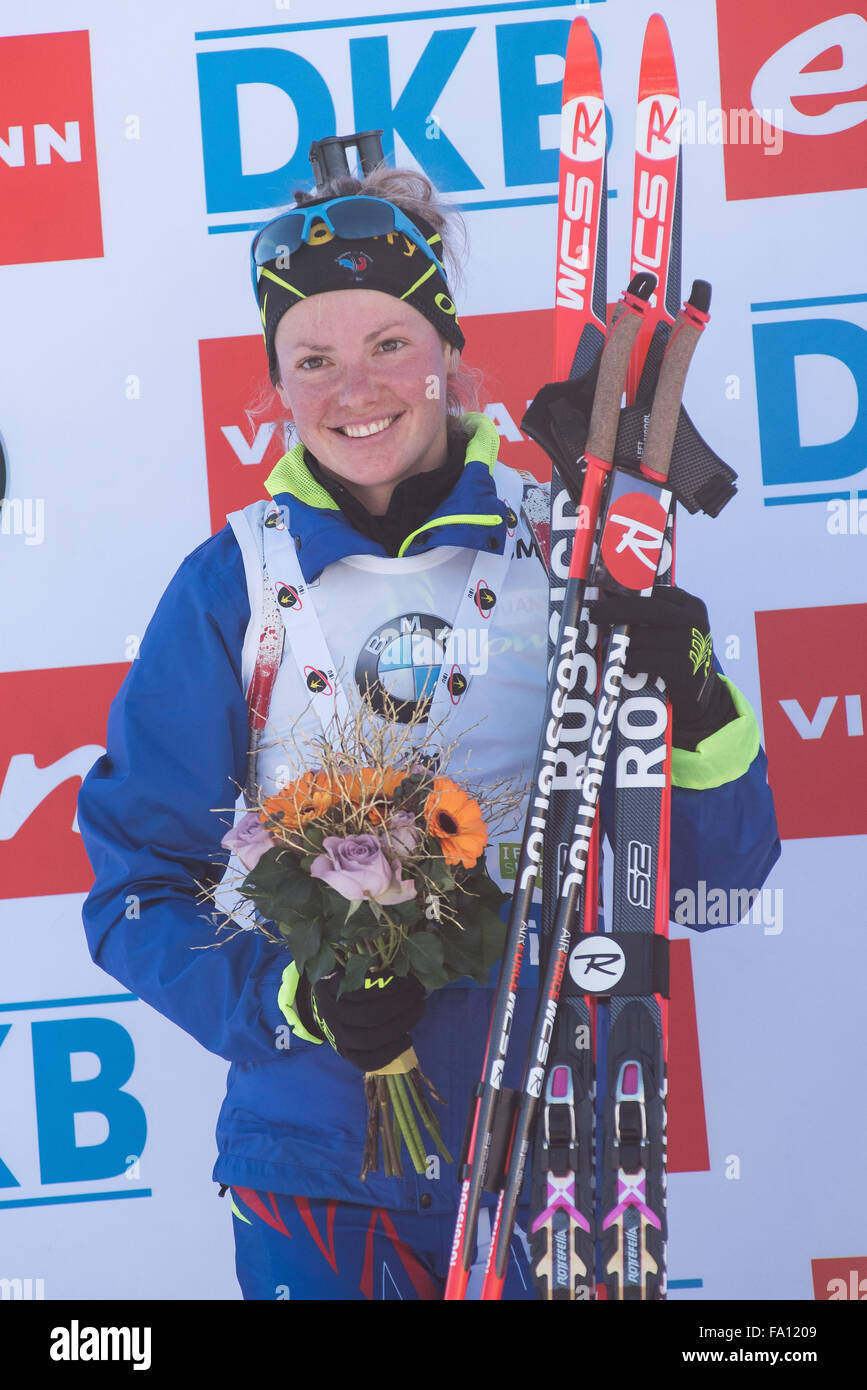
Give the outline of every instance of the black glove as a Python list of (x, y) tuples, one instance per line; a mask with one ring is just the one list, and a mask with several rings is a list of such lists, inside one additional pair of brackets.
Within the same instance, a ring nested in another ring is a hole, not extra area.
[(713, 651), (707, 611), (702, 600), (677, 587), (658, 587), (649, 597), (632, 594), (607, 594), (589, 605), (590, 619), (602, 628), (627, 623), (630, 627), (630, 644), (626, 661), (626, 674), (646, 673), (664, 680), (672, 708), (672, 743), (679, 748), (693, 752), (699, 743), (737, 716), (728, 690), (713, 666)]
[(312, 1033), (319, 1032), (340, 1055), (362, 1071), (374, 1071), (388, 1064), (412, 1045), (409, 1032), (422, 1018), (425, 1005), (425, 989), (415, 977), (394, 975), (387, 972), (366, 978), (364, 988), (345, 991), (338, 1000), (337, 993), (342, 971), (337, 971), (311, 988), (305, 975), (301, 977), (294, 1006), (305, 1028)]

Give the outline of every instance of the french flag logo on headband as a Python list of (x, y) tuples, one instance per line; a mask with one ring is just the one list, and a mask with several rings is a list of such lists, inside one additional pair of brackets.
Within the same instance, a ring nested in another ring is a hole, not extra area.
[(345, 252), (337, 258), (337, 264), (353, 272), (353, 278), (360, 279), (365, 275), (372, 263), (372, 259), (364, 252)]

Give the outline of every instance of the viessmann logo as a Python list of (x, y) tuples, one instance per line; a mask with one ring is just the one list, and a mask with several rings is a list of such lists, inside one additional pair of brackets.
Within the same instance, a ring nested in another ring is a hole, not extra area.
[(769, 765), (769, 779), (774, 792), (781, 837), (794, 838), (863, 834), (867, 831), (867, 807), (862, 790), (867, 783), (867, 757), (864, 734), (864, 704), (867, 693), (867, 660), (863, 638), (867, 604), (758, 612), (756, 624), (765, 736)]
[(0, 263), (8, 264), (101, 257), (103, 253), (88, 32), (0, 37), (0, 191), (4, 213), (0, 221)]
[(839, 0), (759, 0), (717, 0), (721, 93), (723, 110), (761, 112), (782, 126), (773, 158), (767, 158), (768, 145), (759, 141), (727, 142), (724, 149), (726, 189), (729, 200), (821, 192), (862, 187), (867, 156), (867, 21), (863, 6)]

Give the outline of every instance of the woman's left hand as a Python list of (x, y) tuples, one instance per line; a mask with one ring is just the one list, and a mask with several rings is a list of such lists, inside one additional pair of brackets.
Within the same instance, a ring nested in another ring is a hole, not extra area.
[(606, 594), (589, 605), (590, 619), (604, 629), (618, 624), (629, 624), (630, 644), (626, 662), (626, 674), (646, 673), (663, 679), (672, 708), (672, 741), (679, 748), (691, 749), (736, 717), (730, 693), (714, 668), (712, 642), (706, 606), (701, 599), (677, 587), (658, 587), (652, 595), (645, 597), (635, 594)]

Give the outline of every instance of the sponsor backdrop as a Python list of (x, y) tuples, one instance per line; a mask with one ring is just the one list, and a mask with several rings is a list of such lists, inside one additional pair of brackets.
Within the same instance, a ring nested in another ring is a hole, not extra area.
[[(0, 44), (0, 296), (0, 477), (6, 476), (0, 548), (3, 606), (0, 688), (0, 1293), (3, 1297), (236, 1298), (228, 1202), (216, 1200), (213, 1130), (227, 1068), (91, 964), (78, 915), (91, 878), (74, 815), (79, 781), (101, 751), (107, 710), (160, 595), (179, 562), (235, 507), (254, 499), (285, 441), (268, 385), (247, 267), (250, 233), (306, 179), (310, 139), (380, 125), (398, 160), (421, 166), (465, 212), (470, 249), (461, 304), (470, 361), (485, 372), (482, 401), (501, 431), (506, 461), (541, 472), (545, 462), (517, 427), (527, 400), (549, 375), (559, 90), (569, 19), (583, 11), (598, 34), (610, 115), (610, 299), (627, 279), (634, 93), (648, 0), (439, 5), (383, 0), (369, 17), (345, 0), (161, 0), (143, 7), (85, 0), (74, 8), (41, 0), (6, 16)], [(722, 662), (762, 714), (785, 849), (766, 889), (742, 924), (699, 936), (688, 927), (727, 920), (712, 883), (679, 914), (672, 1033), (671, 1297), (681, 1299), (867, 1299), (865, 1214), (849, 1175), (864, 1168), (863, 1048), (865, 763), (864, 558), (867, 541), (867, 301), (862, 270), (867, 157), (867, 19), (862, 5), (835, 0), (662, 0), (679, 68), (685, 116), (684, 276), (713, 282), (712, 324), (689, 375), (687, 407), (709, 442), (740, 472), (739, 494), (717, 522), (685, 518), (680, 529), (679, 582), (706, 597)]]

